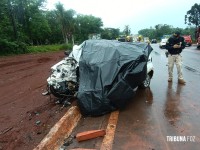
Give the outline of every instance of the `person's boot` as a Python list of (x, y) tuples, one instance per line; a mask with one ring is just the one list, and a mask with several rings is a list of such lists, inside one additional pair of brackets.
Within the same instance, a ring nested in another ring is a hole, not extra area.
[(168, 82), (172, 82), (172, 78), (168, 78)]
[(185, 84), (187, 83), (183, 80), (185, 79), (178, 79), (178, 83), (181, 84)]

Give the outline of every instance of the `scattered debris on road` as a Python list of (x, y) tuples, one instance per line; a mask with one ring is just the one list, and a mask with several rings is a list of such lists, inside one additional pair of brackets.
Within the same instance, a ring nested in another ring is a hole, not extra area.
[(94, 130), (82, 132), (77, 134), (76, 137), (77, 141), (79, 142), (91, 139), (106, 135), (106, 130), (102, 129), (103, 130)]

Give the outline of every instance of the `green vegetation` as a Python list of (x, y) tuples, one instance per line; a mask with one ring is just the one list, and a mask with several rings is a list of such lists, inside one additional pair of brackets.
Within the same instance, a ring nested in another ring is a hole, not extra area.
[[(184, 29), (180, 28), (175, 28), (172, 26), (164, 24), (159, 24), (154, 27), (156, 28), (144, 29), (140, 30), (138, 33), (142, 35), (150, 38), (151, 39), (155, 39), (160, 40), (160, 38), (164, 35), (169, 35), (175, 33), (173, 32), (178, 30), (182, 35), (191, 35), (191, 36), (194, 42), (196, 38), (195, 35), (195, 31), (200, 24), (200, 4), (195, 3), (191, 8), (192, 9), (188, 10), (186, 15), (185, 16), (185, 24), (187, 24), (190, 26)], [(195, 26), (192, 26), (193, 25)]]
[(70, 44), (62, 44), (46, 45), (30, 46), (26, 46), (26, 50), (25, 52), (22, 48), (21, 50), (18, 45), (14, 43), (6, 43), (8, 44), (7, 48), (9, 48), (9, 53), (5, 52), (7, 51), (1, 50), (0, 52), (0, 56), (14, 55), (18, 54), (27, 53), (38, 53), (42, 52), (57, 51), (63, 50), (67, 51), (71, 51), (72, 49), (72, 44), (68, 43)]
[[(71, 49), (73, 44), (79, 44), (86, 40), (90, 37), (99, 37), (100, 34), (102, 39), (108, 39), (112, 40), (115, 39), (121, 35), (125, 35), (127, 36), (131, 34), (131, 30), (129, 25), (125, 25), (124, 29), (121, 33), (119, 29), (111, 28), (103, 28), (103, 23), (101, 18), (96, 17), (89, 15), (77, 14), (75, 10), (65, 10), (63, 5), (60, 2), (56, 4), (56, 10), (48, 10), (44, 7), (45, 5), (45, 0), (0, 0), (0, 55), (16, 54), (38, 52), (52, 51), (62, 49)], [(172, 34), (174, 30), (180, 30), (182, 34), (190, 34), (194, 38), (195, 27), (189, 27), (185, 29), (178, 28), (174, 28), (169, 25), (165, 25), (159, 24), (154, 26), (156, 28), (144, 29), (140, 30), (138, 33), (144, 37), (148, 37), (151, 39), (157, 39), (159, 40), (162, 35), (167, 34)], [(188, 25), (195, 25), (196, 27), (200, 25), (200, 5), (196, 4), (186, 13), (185, 18), (185, 23), (188, 23)]]
[(175, 31), (179, 31), (182, 35), (191, 35), (192, 39), (195, 39), (195, 27), (191, 27), (183, 29), (181, 28), (175, 28), (172, 26), (164, 24), (165, 25), (160, 24), (158, 25), (156, 25), (155, 28), (147, 29), (143, 29), (137, 32), (141, 35), (145, 37), (149, 37), (151, 39), (157, 39), (159, 41), (163, 36), (164, 35), (172, 35)]
[[(99, 34), (102, 30), (103, 23), (100, 18), (95, 17), (91, 15), (87, 15), (77, 14), (73, 9), (65, 10), (61, 3), (56, 3), (56, 10), (46, 10), (44, 6), (46, 0), (1, 0), (0, 5), (0, 55), (16, 54), (33, 52), (40, 51), (44, 51), (53, 50), (56, 45), (65, 44), (60, 47), (70, 49), (75, 43), (79, 44), (88, 39), (88, 34)], [(41, 48), (40, 50), (35, 48), (37, 47)], [(50, 46), (44, 46), (46, 45), (52, 45)]]
[(39, 46), (41, 45), (37, 46), (29, 46), (27, 51), (30, 53), (45, 52), (52, 51), (67, 50), (72, 50), (72, 44), (63, 44), (61, 45), (43, 45)]
[(200, 26), (200, 4), (195, 3), (191, 8), (188, 12), (187, 10), (187, 14), (185, 16), (185, 24), (191, 25), (192, 24), (196, 26), (196, 27)]

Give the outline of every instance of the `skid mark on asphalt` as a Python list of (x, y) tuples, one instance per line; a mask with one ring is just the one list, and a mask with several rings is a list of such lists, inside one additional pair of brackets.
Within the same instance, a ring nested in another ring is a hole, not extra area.
[(119, 111), (115, 111), (111, 113), (108, 123), (106, 131), (106, 134), (103, 140), (100, 150), (112, 150), (112, 148), (114, 137), (117, 124), (119, 115)]

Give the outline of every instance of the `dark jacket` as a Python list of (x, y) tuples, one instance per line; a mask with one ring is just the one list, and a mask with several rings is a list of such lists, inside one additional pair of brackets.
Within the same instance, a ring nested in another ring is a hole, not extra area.
[[(169, 54), (173, 55), (178, 54), (180, 54), (185, 47), (185, 43), (184, 38), (180, 36), (180, 37), (177, 38), (173, 36), (169, 38), (166, 44), (166, 49), (168, 50)], [(180, 45), (181, 43), (181, 47), (179, 48), (174, 48), (172, 47), (176, 44)]]

